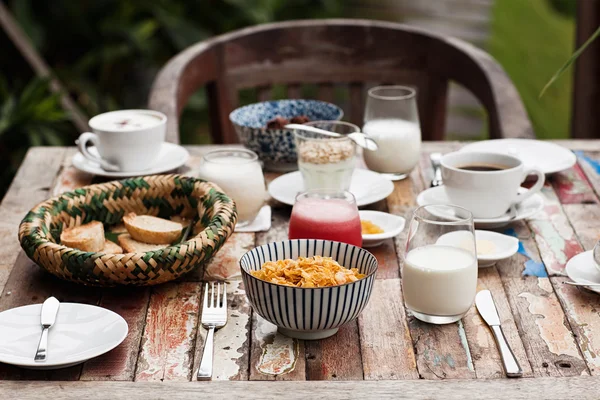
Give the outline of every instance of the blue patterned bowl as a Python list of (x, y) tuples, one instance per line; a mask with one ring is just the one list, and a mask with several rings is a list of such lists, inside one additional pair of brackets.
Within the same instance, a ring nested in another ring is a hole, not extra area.
[(306, 115), (311, 121), (318, 120), (340, 120), (344, 112), (334, 104), (315, 100), (276, 100), (252, 104), (238, 108), (229, 114), (230, 120), (234, 126), (240, 142), (248, 148), (258, 154), (260, 160), (264, 163), (266, 168), (277, 171), (289, 171), (297, 169), (297, 157), (292, 129), (265, 129), (267, 122), (278, 116), (290, 119), (295, 116)]
[[(241, 258), (240, 263), (245, 290), (250, 303), (256, 313), (275, 325), (282, 334), (295, 338), (307, 340), (321, 339), (334, 335), (340, 326), (357, 318), (367, 304), (371, 293), (378, 265), (376, 257), (364, 249), (344, 243), (312, 239), (299, 239), (272, 243), (258, 247), (248, 252)], [(270, 283), (255, 277), (249, 272), (259, 270), (264, 262), (292, 258), (315, 256), (331, 257), (346, 268), (358, 268), (359, 272), (366, 275), (363, 279), (343, 285), (319, 288), (300, 288)]]

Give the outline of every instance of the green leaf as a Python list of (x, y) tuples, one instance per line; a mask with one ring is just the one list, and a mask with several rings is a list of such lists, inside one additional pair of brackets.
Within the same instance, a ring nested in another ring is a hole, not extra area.
[(546, 84), (540, 93), (538, 98), (541, 98), (549, 87), (566, 71), (569, 67), (585, 50), (600, 34), (600, 27), (599, 27), (582, 46), (573, 53), (573, 54), (565, 63), (551, 78)]

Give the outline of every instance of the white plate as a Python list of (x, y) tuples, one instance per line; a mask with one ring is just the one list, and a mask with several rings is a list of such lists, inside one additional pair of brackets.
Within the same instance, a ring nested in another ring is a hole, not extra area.
[[(513, 256), (518, 250), (519, 246), (519, 242), (517, 238), (495, 232), (482, 230), (475, 230), (475, 235), (477, 243), (484, 240), (494, 243), (494, 252), (490, 254), (477, 254), (478, 266), (480, 268), (493, 266), (496, 262)], [(463, 240), (473, 240), (468, 232), (462, 231), (455, 231), (440, 236), (435, 244), (454, 246), (460, 247)], [(465, 239), (464, 234), (469, 234)]]
[[(567, 263), (565, 271), (570, 279), (578, 283), (591, 284), (600, 284), (600, 270), (595, 266), (593, 256), (593, 251), (586, 251), (571, 258)], [(589, 290), (600, 293), (600, 286), (586, 286)]]
[(363, 244), (362, 248), (374, 247), (380, 245), (385, 240), (396, 236), (402, 232), (405, 226), (405, 220), (403, 217), (383, 212), (367, 210), (359, 210), (360, 220), (368, 220), (377, 225), (385, 231), (379, 234), (362, 234)]
[(576, 157), (573, 152), (559, 145), (548, 142), (529, 139), (497, 139), (477, 142), (465, 146), (459, 151), (475, 151), (490, 152), (514, 155), (522, 160), (526, 167), (540, 169), (544, 174), (549, 174), (561, 171), (572, 167), (576, 162)]
[[(154, 166), (145, 170), (133, 172), (126, 172), (122, 171), (116, 172), (104, 171), (96, 162), (86, 159), (79, 151), (73, 158), (72, 163), (75, 168), (85, 172), (100, 176), (116, 178), (123, 178), (158, 174), (168, 172), (183, 166), (189, 158), (189, 154), (185, 148), (179, 145), (166, 142), (162, 144)], [(99, 156), (94, 145), (87, 149), (94, 155)]]
[[(381, 174), (365, 169), (355, 169), (352, 179), (349, 191), (355, 196), (358, 206), (364, 206), (384, 199), (392, 193), (394, 189), (394, 184), (389, 180), (381, 176)], [(268, 190), (271, 197), (284, 204), (293, 205), (296, 197), (298, 193), (303, 191), (303, 179), (300, 171), (295, 171), (281, 176), (272, 181), (269, 185)]]
[(34, 357), (42, 330), (40, 323), (41, 304), (30, 305), (11, 309), (0, 313), (0, 362), (33, 369), (49, 369), (62, 368), (80, 363), (105, 353), (119, 345), (127, 335), (128, 329), (126, 321), (119, 315), (111, 311), (100, 307), (83, 304), (69, 303), (61, 303), (55, 325), (49, 330), (48, 339), (48, 354), (45, 362), (35, 362)]
[[(501, 216), (494, 218), (483, 219), (474, 217), (474, 221), (477, 226), (484, 229), (490, 229), (502, 227), (508, 225), (510, 222), (517, 221), (531, 217), (544, 208), (544, 198), (538, 193), (537, 193), (517, 205), (517, 217), (512, 221), (508, 212)], [(427, 189), (420, 193), (417, 198), (417, 204), (420, 206), (438, 204), (452, 204), (447, 195), (444, 186), (439, 186)], [(525, 188), (520, 188), (518, 193), (525, 193), (529, 190)]]

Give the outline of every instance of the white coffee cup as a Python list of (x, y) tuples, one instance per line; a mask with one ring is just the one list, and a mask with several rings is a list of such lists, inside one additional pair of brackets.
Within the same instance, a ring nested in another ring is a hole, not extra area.
[[(511, 155), (480, 152), (454, 152), (444, 156), (441, 161), (443, 185), (450, 201), (454, 204), (470, 210), (475, 218), (494, 218), (505, 214), (513, 204), (520, 203), (540, 190), (544, 184), (545, 176), (543, 172), (537, 169), (526, 169), (520, 159)], [(537, 182), (525, 193), (518, 193), (521, 183), (531, 174), (537, 175)], [(473, 170), (473, 167), (477, 167), (490, 170)], [(464, 169), (469, 166), (472, 169)]]
[[(99, 164), (104, 169), (110, 171), (140, 171), (150, 168), (155, 162), (165, 139), (167, 117), (162, 113), (151, 110), (121, 110), (100, 114), (90, 119), (89, 125), (93, 132), (86, 132), (81, 134), (76, 142), (80, 151), (86, 158)], [(88, 142), (96, 147), (98, 155), (91, 153), (87, 147)]]

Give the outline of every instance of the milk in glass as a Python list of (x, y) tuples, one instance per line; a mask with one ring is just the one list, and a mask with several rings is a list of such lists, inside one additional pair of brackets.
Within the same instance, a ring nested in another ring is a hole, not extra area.
[(477, 261), (473, 253), (462, 248), (440, 245), (427, 245), (410, 250), (405, 258), (405, 262), (402, 274), (403, 291), (406, 304), (409, 309), (425, 314), (439, 316), (450, 316), (464, 314), (469, 310), (475, 298), (477, 282)]
[(200, 178), (216, 183), (223, 191), (235, 201), (238, 214), (238, 225), (246, 224), (254, 220), (263, 205), (265, 200), (266, 192), (263, 173), (260, 165), (256, 159), (252, 160), (227, 153), (219, 155), (217, 154), (208, 154), (201, 165), (198, 173)]
[(421, 132), (419, 124), (420, 123), (401, 119), (388, 119), (376, 119), (366, 122), (363, 128), (363, 132), (371, 136), (377, 143), (379, 147), (376, 151), (364, 150), (364, 160), (369, 169), (383, 173), (408, 173), (415, 167), (419, 160), (421, 145)]

